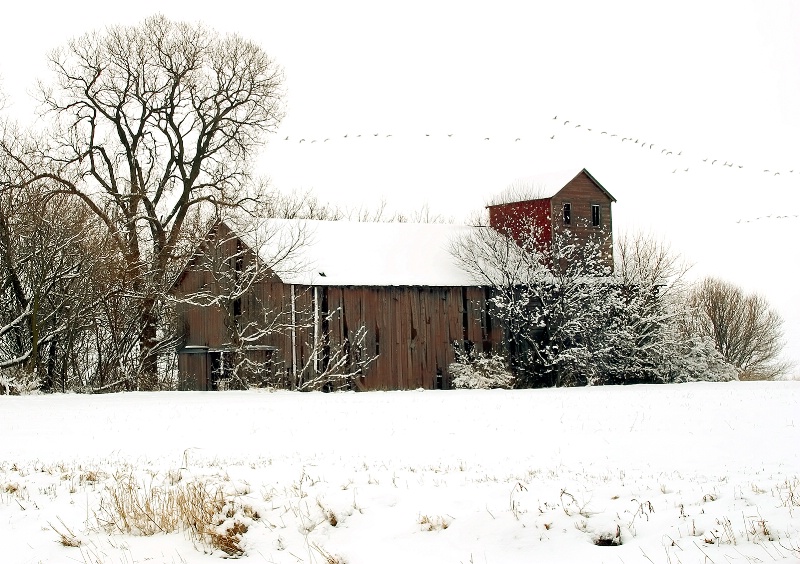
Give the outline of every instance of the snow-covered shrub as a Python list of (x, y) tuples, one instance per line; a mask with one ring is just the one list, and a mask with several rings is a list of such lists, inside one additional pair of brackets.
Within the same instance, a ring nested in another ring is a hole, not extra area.
[(457, 388), (474, 389), (491, 389), (496, 388), (511, 389), (514, 384), (514, 378), (505, 358), (501, 355), (483, 354), (462, 354), (459, 359), (449, 365), (448, 370), (452, 377), (453, 386)]
[(705, 381), (725, 381), (738, 380), (738, 372), (736, 368), (725, 360), (721, 353), (716, 349), (713, 341), (707, 337), (694, 336), (687, 339), (683, 350), (676, 356), (680, 361), (674, 369), (673, 376), (671, 381), (676, 382)]
[(25, 395), (38, 393), (40, 388), (38, 375), (34, 372), (30, 372), (19, 366), (15, 366), (10, 368), (0, 370), (0, 395)]

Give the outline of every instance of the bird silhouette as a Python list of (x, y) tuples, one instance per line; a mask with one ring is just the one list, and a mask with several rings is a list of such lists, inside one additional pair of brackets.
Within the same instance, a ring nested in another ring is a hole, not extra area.
[(780, 172), (776, 172), (775, 171), (774, 176), (780, 175)]
[(665, 151), (666, 153), (666, 149), (662, 149), (661, 153), (662, 155)]
[(586, 128), (588, 129), (586, 130), (591, 132), (593, 130), (590, 128)]
[(305, 141), (305, 139), (302, 139), (298, 142), (301, 143)]
[(688, 166), (685, 170), (684, 168), (684, 172), (688, 172), (689, 170)]
[(625, 142), (627, 139), (628, 138), (622, 138), (621, 142)]
[(581, 125), (579, 124), (574, 127), (577, 128), (581, 127)]
[(316, 143), (316, 140), (312, 140), (311, 143)]
[(682, 154), (682, 149), (678, 154), (678, 156), (681, 156)]
[(520, 138), (516, 138), (515, 141), (515, 142), (520, 141)]
[(288, 136), (283, 140), (288, 141), (289, 140), (289, 136)]
[(559, 117), (557, 115), (553, 117), (553, 120), (555, 120)]
[(768, 169), (764, 169), (763, 173), (764, 172), (765, 173), (769, 173), (770, 171)]
[(378, 133), (372, 134), (375, 136), (376, 137), (380, 134)]
[(667, 151), (666, 155), (668, 156), (669, 155), (673, 154), (671, 151)]
[(348, 138), (348, 134), (346, 134), (345, 133), (344, 138)]
[(618, 136), (616, 135), (618, 134), (612, 134), (609, 136), (614, 137)]
[(386, 137), (389, 138), (387, 137), (392, 137), (392, 134), (387, 134)]
[(359, 134), (358, 133), (357, 138), (359, 138), (363, 135)]
[(706, 158), (702, 160), (704, 161), (702, 162), (707, 162), (708, 160), (708, 158)]
[(564, 126), (565, 125), (569, 124), (569, 120), (568, 120), (564, 122)]
[(488, 141), (491, 139), (488, 137), (487, 137), (483, 140)]
[(677, 169), (674, 169), (672, 172), (673, 174), (676, 173)]
[(652, 149), (654, 145), (654, 144), (650, 144), (649, 149)]
[(714, 164), (718, 161), (717, 160), (716, 158), (715, 160), (713, 160), (711, 164), (713, 165)]
[(448, 137), (452, 137), (453, 136), (452, 132), (451, 134), (448, 134)]
[(550, 138), (551, 140), (554, 139), (555, 135), (552, 135)]
[(426, 133), (425, 136), (428, 137), (431, 135)]
[(607, 134), (607, 132), (606, 131), (602, 131), (601, 134)]
[(741, 169), (743, 168), (743, 165), (738, 165), (738, 168)]

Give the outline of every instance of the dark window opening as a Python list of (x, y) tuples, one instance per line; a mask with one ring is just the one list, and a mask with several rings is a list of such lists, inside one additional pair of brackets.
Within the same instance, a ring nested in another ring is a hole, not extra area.
[(436, 376), (434, 385), (434, 389), (441, 390), (443, 389), (444, 383), (443, 377), (442, 370), (441, 368), (437, 368)]
[(596, 227), (600, 226), (600, 205), (591, 205), (592, 222), (592, 226)]
[(242, 314), (242, 300), (240, 296), (233, 301), (233, 314), (234, 318), (239, 318)]
[(380, 354), (380, 328), (376, 324), (375, 329), (375, 356), (379, 356)]
[(563, 206), (563, 221), (565, 225), (569, 225), (571, 222), (571, 204), (569, 203), (564, 203)]

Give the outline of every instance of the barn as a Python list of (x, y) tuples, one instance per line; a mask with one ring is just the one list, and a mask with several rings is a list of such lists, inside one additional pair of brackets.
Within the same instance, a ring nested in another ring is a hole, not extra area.
[(550, 235), (566, 227), (588, 237), (594, 231), (611, 232), (611, 204), (615, 200), (585, 168), (529, 179), (539, 191), (536, 198), (489, 205), (489, 227), (443, 224), (381, 223), (270, 219), (248, 228), (217, 222), (173, 286), (183, 336), (178, 352), (179, 389), (212, 390), (256, 385), (296, 389), (352, 389), (359, 390), (448, 389), (451, 384), (448, 369), (458, 349), (499, 350), (503, 345), (503, 332), (486, 312), (492, 292), (456, 263), (449, 250), (453, 241), (475, 229), (496, 229), (517, 237), (523, 224), (534, 222)]

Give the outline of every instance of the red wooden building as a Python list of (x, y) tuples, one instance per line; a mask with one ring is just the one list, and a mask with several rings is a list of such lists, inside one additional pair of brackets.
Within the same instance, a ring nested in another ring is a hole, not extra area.
[(490, 227), (432, 224), (268, 220), (255, 229), (238, 232), (222, 222), (216, 226), (175, 284), (184, 339), (178, 351), (180, 388), (205, 390), (252, 384), (298, 389), (342, 388), (380, 390), (450, 387), (449, 364), (455, 359), (456, 347), (475, 347), (487, 351), (502, 347), (503, 334), (486, 313), (490, 292), (455, 262), (450, 252), (451, 241), (472, 230), (494, 228), (518, 237), (520, 226), (533, 221), (549, 234), (567, 224), (591, 233), (593, 229), (611, 229), (611, 195), (585, 170), (539, 178), (544, 192), (540, 199), (489, 206)]

